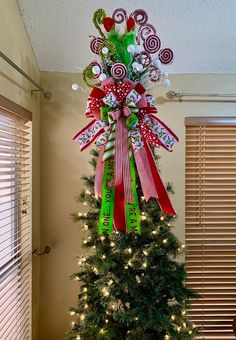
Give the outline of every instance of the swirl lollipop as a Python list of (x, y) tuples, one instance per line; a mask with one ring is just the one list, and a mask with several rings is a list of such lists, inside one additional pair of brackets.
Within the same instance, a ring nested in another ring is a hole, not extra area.
[(92, 40), (90, 44), (90, 48), (92, 52), (96, 54), (100, 54), (101, 50), (101, 44), (103, 43), (103, 39), (101, 38), (96, 38), (92, 39)]
[(153, 65), (150, 67), (149, 76), (150, 81), (155, 82), (161, 81), (160, 80), (162, 74), (160, 69), (154, 65)]
[(126, 76), (127, 70), (126, 66), (122, 63), (118, 63), (120, 62), (113, 64), (113, 66), (111, 68), (111, 74), (113, 78), (118, 79), (122, 79)]
[(156, 30), (154, 26), (148, 23), (141, 25), (139, 28), (137, 35), (137, 41), (139, 44), (141, 40), (141, 38), (144, 42), (148, 36), (151, 35), (156, 35)]
[(134, 18), (135, 22), (140, 25), (144, 24), (146, 23), (148, 19), (148, 15), (147, 15), (146, 11), (145, 11), (141, 9), (138, 9), (133, 12), (132, 12), (130, 16)]
[(124, 22), (126, 19), (127, 21), (127, 14), (126, 10), (122, 9), (123, 8), (120, 8), (116, 9), (113, 13), (112, 17), (114, 21), (118, 24), (120, 24)]
[(145, 51), (142, 51), (138, 56), (138, 58), (137, 59), (140, 64), (145, 68), (149, 66), (151, 64), (152, 60), (152, 59), (149, 53)]
[(174, 55), (172, 50), (168, 48), (164, 48), (166, 49), (162, 49), (159, 53), (158, 56), (162, 64), (171, 64), (174, 58)]
[(161, 44), (161, 42), (158, 36), (154, 35), (149, 35), (144, 42), (144, 46), (143, 44), (145, 51), (147, 51), (149, 53), (153, 54), (157, 52), (160, 48)]

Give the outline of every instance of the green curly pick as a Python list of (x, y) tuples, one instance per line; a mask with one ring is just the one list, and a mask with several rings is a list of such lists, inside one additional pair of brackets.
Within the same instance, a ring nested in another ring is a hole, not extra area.
[(102, 9), (101, 8), (96, 10), (93, 16), (93, 22), (95, 26), (99, 32), (101, 36), (105, 39), (106, 38), (100, 27), (101, 24), (103, 24), (103, 21), (106, 16), (106, 12)]

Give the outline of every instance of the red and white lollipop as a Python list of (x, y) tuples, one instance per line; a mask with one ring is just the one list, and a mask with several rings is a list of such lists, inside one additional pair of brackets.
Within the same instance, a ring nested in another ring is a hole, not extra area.
[(122, 79), (126, 76), (127, 72), (127, 70), (126, 66), (122, 63), (116, 62), (118, 63), (113, 64), (111, 68), (111, 74), (113, 78), (118, 79)]

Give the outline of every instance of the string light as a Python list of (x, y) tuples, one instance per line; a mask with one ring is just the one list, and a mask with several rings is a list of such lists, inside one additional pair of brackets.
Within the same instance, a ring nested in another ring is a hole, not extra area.
[(126, 265), (123, 267), (126, 269), (128, 269), (128, 266)]
[(143, 268), (147, 268), (147, 263), (145, 261), (142, 265)]
[(71, 321), (71, 326), (73, 327), (75, 325), (75, 321)]
[(127, 250), (130, 255), (132, 253), (132, 249), (131, 248), (127, 248), (129, 249)]
[(141, 198), (141, 201), (143, 201), (145, 200), (144, 196), (141, 196), (140, 200)]
[(75, 281), (79, 281), (81, 279), (77, 276), (75, 276), (74, 279)]
[(86, 190), (86, 194), (90, 195), (92, 193), (88, 190)]
[(163, 244), (166, 244), (168, 241), (168, 239), (164, 239), (163, 242)]
[(162, 221), (166, 218), (163, 216), (161, 216), (160, 219)]
[(182, 324), (185, 329), (187, 326), (185, 322), (182, 323), (184, 324)]
[(106, 259), (106, 255), (102, 255), (102, 259)]
[(115, 243), (113, 242), (111, 242), (110, 246), (113, 247), (115, 246)]
[(109, 280), (108, 283), (109, 287), (110, 286), (113, 284), (113, 280)]
[(110, 321), (107, 319), (106, 318), (105, 323), (108, 323)]
[(95, 244), (94, 246), (92, 246), (93, 249), (97, 249), (96, 248)]
[(102, 327), (102, 329), (100, 329), (100, 333), (103, 334), (105, 333), (105, 331)]
[(165, 334), (165, 340), (169, 340), (170, 338), (171, 337), (167, 334), (166, 336)]
[(88, 226), (89, 225), (85, 224), (84, 223), (83, 228), (86, 232), (88, 230)]
[(80, 320), (83, 321), (85, 319), (85, 315), (83, 314), (80, 315)]
[(180, 332), (181, 328), (182, 327), (177, 327), (177, 331)]
[(100, 238), (102, 242), (103, 241), (105, 240), (105, 236), (101, 236)]
[(182, 249), (185, 249), (186, 247), (183, 243), (181, 246)]
[(130, 266), (132, 266), (132, 261), (130, 260), (126, 263)]
[(98, 271), (96, 267), (92, 267), (92, 271), (93, 270), (95, 274), (98, 274)]
[(69, 311), (69, 313), (71, 316), (75, 315), (75, 311)]
[(192, 330), (189, 330), (189, 332), (187, 332), (191, 335), (192, 334)]
[(114, 311), (116, 309), (116, 305), (114, 304), (112, 304), (111, 307)]
[(137, 321), (138, 321), (138, 317), (135, 317), (134, 320)]
[(88, 304), (85, 304), (84, 307), (86, 309), (88, 309), (89, 305), (88, 307)]
[(175, 315), (171, 315), (171, 319), (173, 322), (176, 318), (176, 316)]
[(83, 292), (87, 292), (88, 291), (87, 287), (84, 287), (83, 290)]
[(183, 316), (186, 315), (186, 310), (182, 310), (181, 313)]
[(81, 340), (81, 338), (79, 334), (76, 338), (76, 340)]
[(80, 218), (83, 214), (79, 212), (78, 215)]
[(154, 231), (152, 231), (153, 236), (154, 235), (158, 233), (155, 229)]
[(84, 204), (86, 207), (87, 203), (88, 202), (83, 202), (83, 206)]
[(88, 296), (86, 295), (88, 294), (84, 294), (83, 299), (86, 300)]
[(146, 257), (148, 254), (149, 253), (145, 250), (144, 249), (143, 253)]
[(87, 240), (83, 240), (83, 244), (87, 244), (89, 242)]
[(103, 288), (102, 289), (102, 294), (106, 297), (110, 295), (110, 294), (107, 288), (105, 287)]

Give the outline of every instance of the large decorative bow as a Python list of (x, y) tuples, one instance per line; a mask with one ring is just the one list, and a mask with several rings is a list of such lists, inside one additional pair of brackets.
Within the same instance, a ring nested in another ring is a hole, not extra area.
[(100, 148), (95, 177), (95, 194), (102, 198), (102, 205), (99, 223), (99, 233), (107, 232), (112, 233), (114, 223), (116, 230), (141, 233), (140, 224), (140, 214), (136, 186), (136, 167), (139, 176), (145, 201), (152, 197), (157, 199), (164, 214), (176, 214), (168, 196), (166, 189), (161, 179), (154, 160), (150, 145), (156, 147), (163, 146), (166, 150), (172, 151), (173, 144), (179, 140), (170, 129), (153, 114), (157, 113), (156, 104), (152, 96), (145, 94), (146, 90), (140, 83), (135, 83), (126, 78), (121, 82), (115, 82), (112, 77), (102, 82), (102, 89), (94, 87), (88, 99), (86, 116), (94, 119), (82, 130), (77, 133), (73, 139), (79, 142), (82, 151), (95, 141)]

